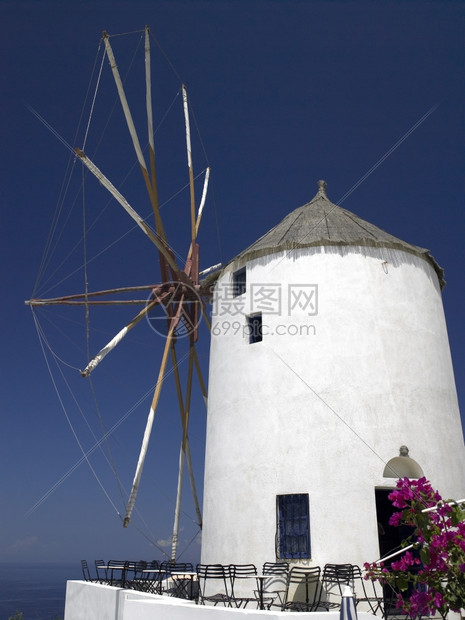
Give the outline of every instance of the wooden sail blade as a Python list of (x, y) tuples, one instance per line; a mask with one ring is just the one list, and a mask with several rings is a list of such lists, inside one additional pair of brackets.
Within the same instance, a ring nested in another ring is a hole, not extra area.
[(206, 388), (201, 369), (200, 363), (198, 359), (197, 353), (194, 346), (193, 356), (194, 354), (194, 361), (198, 378), (202, 393), (205, 403), (206, 408), (208, 408), (208, 397)]
[[(202, 527), (202, 517), (195, 482), (189, 443), (189, 438), (186, 418), (181, 386), (181, 380), (179, 376), (179, 371), (178, 362), (176, 356), (176, 351), (174, 345), (171, 348), (171, 354), (179, 406), (179, 411), (181, 415), (181, 421), (183, 429), (183, 436), (181, 446), (184, 450), (187, 460), (187, 465), (189, 473), (189, 477), (195, 509), (199, 526)], [(194, 364), (197, 357), (195, 350), (193, 352), (189, 348), (189, 356), (194, 359)], [(193, 375), (192, 374), (192, 370), (188, 371)], [(185, 434), (184, 432), (184, 428), (186, 428)]]
[[(185, 273), (189, 276), (195, 285), (199, 283), (199, 245), (192, 239), (189, 249), (184, 269)], [(207, 168), (204, 183), (201, 202), (199, 208), (195, 225), (195, 237), (197, 236), (204, 207), (205, 204), (209, 178), (210, 174), (210, 168)], [(193, 323), (197, 324), (198, 320), (196, 318)], [(197, 337), (196, 332), (195, 334), (195, 340)]]
[(116, 62), (110, 42), (108, 33), (104, 32), (103, 37), (105, 48), (110, 65), (117, 88), (120, 101), (122, 105), (126, 121), (133, 143), (137, 158), (142, 169), (143, 169), (147, 172), (147, 168), (135, 127), (127, 100), (122, 82)]
[(187, 92), (185, 86), (182, 84), (182, 94), (185, 120), (186, 134), (186, 142), (188, 166), (189, 175), (190, 197), (191, 228), (192, 246), (193, 249), (196, 241), (196, 225), (195, 204), (194, 181), (191, 141), (190, 132), (190, 127), (188, 107)]
[(189, 352), (189, 357), (188, 376), (186, 396), (185, 418), (184, 422), (182, 447), (187, 457), (189, 476), (193, 500), (197, 516), (199, 526), (202, 527), (202, 518), (196, 488), (191, 459), (188, 433), (188, 429), (190, 413), (190, 408), (192, 392), (193, 376), (193, 370), (197, 356), (194, 343), (191, 342)]
[(188, 467), (189, 478), (190, 482), (193, 499), (199, 527), (202, 528), (202, 516), (199, 503), (193, 471), (191, 456), (189, 438), (188, 440), (188, 436), (185, 445), (185, 451)]
[[(209, 166), (206, 170), (202, 195), (201, 201), (197, 215), (195, 226), (195, 235), (197, 236), (199, 229), (204, 207), (205, 206), (206, 198), (208, 188), (210, 173), (210, 169)], [(188, 254), (187, 262), (191, 260), (195, 244), (191, 243)]]
[[(153, 130), (151, 96), (150, 56), (149, 31), (147, 27), (145, 30), (145, 55), (146, 77), (146, 102), (149, 132), (149, 138), (152, 178), (150, 178), (145, 160), (140, 144), (117, 65), (109, 39), (109, 35), (105, 32), (103, 34), (105, 48), (109, 61), (128, 128), (145, 183), (154, 214), (156, 231), (162, 240), (166, 245), (166, 236), (159, 210), (158, 193), (155, 168), (155, 154), (153, 140)], [(161, 255), (160, 263), (162, 278), (166, 280), (167, 276), (164, 259), (169, 261), (164, 253), (159, 248)]]
[(96, 297), (109, 295), (118, 293), (135, 292), (158, 289), (159, 285), (155, 284), (151, 284), (149, 285), (145, 285), (129, 287), (122, 287), (98, 291), (94, 291), (75, 294), (53, 298), (44, 299), (38, 298), (32, 299), (25, 301), (26, 305), (34, 306), (43, 305), (50, 305), (66, 301), (71, 301), (73, 300), (80, 301)]
[(184, 473), (185, 456), (185, 452), (183, 448), (183, 442), (181, 442), (179, 457), (178, 479), (177, 484), (176, 503), (171, 546), (171, 561), (175, 562), (176, 558), (178, 541), (179, 531), (180, 510), (182, 497), (182, 489)]
[(100, 182), (113, 196), (143, 231), (155, 245), (160, 252), (164, 257), (170, 267), (181, 281), (186, 278), (179, 269), (170, 250), (161, 238), (147, 225), (143, 219), (132, 207), (124, 197), (109, 180), (87, 156), (82, 150), (77, 148), (74, 150), (83, 163), (94, 175)]
[(204, 301), (202, 299), (201, 308), (201, 312), (204, 320), (209, 330), (211, 331), (211, 324), (210, 319), (208, 315), (206, 310)]
[(178, 477), (176, 499), (175, 512), (173, 528), (172, 541), (171, 558), (174, 562), (176, 558), (178, 538), (182, 493), (187, 437), (191, 396), (192, 392), (192, 384), (193, 366), (194, 362), (192, 352), (192, 344), (189, 351), (189, 361), (187, 377), (187, 386), (186, 393), (185, 408), (180, 411), (181, 415), (182, 429), (183, 429), (182, 438), (180, 449)]
[(146, 89), (146, 105), (147, 123), (149, 150), (150, 164), (151, 192), (151, 202), (154, 214), (156, 230), (162, 239), (166, 242), (166, 234), (163, 225), (160, 212), (158, 194), (155, 159), (154, 133), (153, 126), (153, 115), (151, 89), (151, 64), (150, 43), (149, 28), (145, 27), (145, 67)]
[(205, 205), (208, 188), (210, 175), (210, 167), (207, 167), (205, 175), (203, 190), (196, 221), (196, 236), (198, 233), (199, 227), (203, 212), (204, 207)]
[(83, 299), (71, 300), (59, 298), (54, 298), (52, 299), (33, 299), (25, 301), (24, 304), (33, 307), (59, 305), (91, 306), (104, 305), (147, 305), (147, 299), (115, 300), (87, 300)]
[(83, 371), (81, 371), (81, 376), (86, 377), (90, 375), (90, 374), (106, 356), (109, 353), (119, 344), (128, 333), (132, 329), (139, 323), (142, 318), (146, 316), (149, 311), (161, 301), (158, 299), (154, 299), (133, 318), (131, 322), (120, 330), (107, 345), (101, 349), (97, 355), (91, 360)]
[(154, 419), (160, 396), (167, 364), (168, 356), (174, 336), (175, 330), (179, 322), (183, 298), (181, 298), (176, 315), (171, 319), (168, 333), (164, 349), (154, 394), (148, 416), (140, 453), (129, 499), (125, 517), (123, 523), (124, 527), (128, 527), (134, 507), (139, 487), (146, 456)]

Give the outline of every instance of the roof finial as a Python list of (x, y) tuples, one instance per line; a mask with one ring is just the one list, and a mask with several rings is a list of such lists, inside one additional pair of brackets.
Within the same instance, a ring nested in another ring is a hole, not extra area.
[(409, 457), (409, 450), (407, 446), (403, 445), (400, 447), (399, 454), (399, 455), (405, 457)]
[(318, 196), (323, 196), (321, 197), (327, 198), (326, 191), (327, 184), (326, 181), (322, 180), (319, 180), (318, 183), (319, 190), (318, 191)]

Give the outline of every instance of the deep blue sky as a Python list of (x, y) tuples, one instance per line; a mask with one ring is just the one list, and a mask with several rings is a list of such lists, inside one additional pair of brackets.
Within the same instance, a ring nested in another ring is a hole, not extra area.
[[(329, 199), (337, 203), (434, 105), (439, 105), (343, 203), (344, 207), (408, 242), (428, 248), (445, 271), (447, 283), (443, 296), (459, 397), (465, 411), (465, 328), (463, 319), (465, 103), (464, 66), (465, 5), (461, 2), (184, 1), (78, 2), (4, 0), (0, 2), (1, 245), (3, 274), (2, 343), (0, 560), (76, 560), (99, 557), (153, 558), (162, 556), (134, 527), (126, 531), (86, 463), (80, 464), (55, 490), (54, 486), (82, 456), (49, 377), (30, 311), (22, 302), (30, 298), (69, 160), (69, 152), (30, 111), (28, 105), (41, 114), (70, 145), (82, 146), (83, 129), (75, 136), (102, 30), (113, 34), (141, 30), (148, 23), (180, 78), (187, 83), (206, 158), (196, 138), (193, 164), (200, 173), (207, 159), (212, 168), (211, 190), (200, 234), (202, 268), (232, 258), (291, 211), (315, 196), (319, 178), (327, 179)], [(155, 381), (163, 342), (144, 323), (94, 376), (101, 416), (107, 429), (122, 418)], [(156, 542), (170, 537), (180, 433), (176, 402), (170, 382), (166, 389), (157, 419), (138, 504)], [(89, 289), (155, 282), (159, 279), (156, 253), (140, 231), (133, 231), (89, 266)], [(38, 292), (47, 296), (82, 291), (83, 271), (50, 288), (82, 263), (82, 243), (62, 267), (61, 262), (82, 235), (82, 202), (72, 181), (63, 206), (64, 220), (71, 213), (45, 273), (60, 269)], [(167, 200), (186, 180), (180, 99), (157, 136), (161, 202)], [(66, 309), (38, 314), (53, 350), (68, 364), (82, 369), (86, 359), (82, 311)], [(109, 439), (119, 477), (126, 487), (131, 482), (148, 407), (145, 399)], [(94, 161), (119, 185), (135, 160), (117, 106)], [(133, 226), (119, 206), (110, 204), (88, 236), (88, 256), (94, 255)], [(175, 249), (185, 256), (188, 245), (188, 199), (185, 193), (162, 210)], [(108, 308), (92, 314), (91, 352), (97, 351), (135, 312)], [(180, 83), (158, 53), (153, 92), (158, 120), (164, 114)], [(115, 90), (106, 66), (86, 148), (91, 155), (110, 115), (104, 92), (114, 101)], [(197, 393), (192, 410), (191, 444), (201, 492), (205, 412)], [(69, 367), (66, 375), (97, 438), (102, 435), (87, 383)], [(106, 491), (120, 511), (121, 502), (111, 469), (97, 451), (89, 459)], [(134, 207), (144, 216), (151, 212), (137, 168), (123, 187)], [(95, 443), (72, 399), (63, 390), (63, 404), (85, 450)], [(86, 217), (89, 225), (108, 202), (106, 193), (87, 178)], [(122, 70), (140, 35), (112, 40)], [(183, 518), (180, 551), (194, 535), (193, 512), (186, 484), (186, 514)], [(141, 58), (129, 91), (135, 109), (144, 102), (143, 84), (137, 81)], [(208, 335), (204, 329), (198, 349), (206, 377), (208, 370)], [(198, 544), (193, 542), (182, 558), (197, 560)], [(25, 517), (48, 490), (50, 496)], [(141, 521), (134, 523), (147, 534)]]

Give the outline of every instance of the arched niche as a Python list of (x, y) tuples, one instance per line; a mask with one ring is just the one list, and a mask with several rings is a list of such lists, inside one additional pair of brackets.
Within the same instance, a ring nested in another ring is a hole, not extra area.
[(423, 470), (417, 462), (409, 456), (409, 449), (405, 446), (401, 446), (399, 453), (399, 455), (389, 460), (385, 467), (383, 474), (383, 478), (393, 478), (397, 479), (407, 477), (407, 478), (416, 479), (420, 478), (424, 476)]

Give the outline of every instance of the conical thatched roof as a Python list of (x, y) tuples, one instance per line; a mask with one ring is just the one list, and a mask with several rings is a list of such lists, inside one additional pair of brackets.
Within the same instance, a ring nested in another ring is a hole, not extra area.
[(286, 216), (281, 222), (233, 259), (243, 264), (251, 259), (282, 251), (305, 247), (334, 245), (343, 246), (359, 246), (391, 248), (405, 251), (420, 257), (429, 262), (435, 270), (438, 276), (441, 288), (445, 285), (443, 269), (438, 265), (428, 250), (405, 242), (399, 239), (331, 202), (326, 195), (326, 181), (318, 181), (319, 189), (315, 197), (308, 203), (298, 208)]

